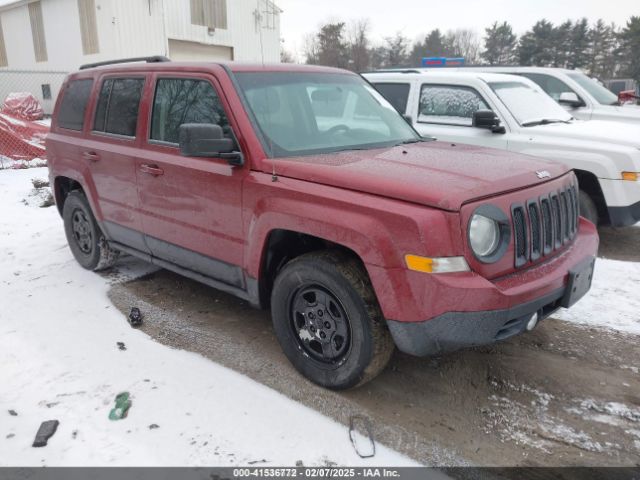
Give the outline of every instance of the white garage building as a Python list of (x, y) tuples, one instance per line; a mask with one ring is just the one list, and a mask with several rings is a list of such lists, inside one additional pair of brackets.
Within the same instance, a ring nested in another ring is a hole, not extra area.
[(50, 109), (63, 76), (50, 74), (48, 83), (42, 83), (47, 75), (42, 73), (29, 75), (25, 72), (70, 72), (84, 64), (114, 59), (144, 56), (165, 55), (173, 60), (202, 61), (231, 60), (242, 62), (263, 62), (271, 63), (280, 61), (280, 9), (270, 0), (4, 0), (0, 0), (0, 103), (7, 93), (23, 85), (42, 100), (46, 111)]

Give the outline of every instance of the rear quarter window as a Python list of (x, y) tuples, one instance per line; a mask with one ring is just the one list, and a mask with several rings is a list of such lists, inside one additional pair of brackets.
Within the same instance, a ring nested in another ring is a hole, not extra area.
[(408, 83), (375, 83), (374, 86), (399, 113), (405, 114), (407, 108), (410, 86)]
[(57, 125), (62, 128), (71, 130), (82, 131), (84, 126), (84, 119), (93, 84), (93, 79), (71, 80), (67, 85), (63, 93), (62, 101), (57, 116)]

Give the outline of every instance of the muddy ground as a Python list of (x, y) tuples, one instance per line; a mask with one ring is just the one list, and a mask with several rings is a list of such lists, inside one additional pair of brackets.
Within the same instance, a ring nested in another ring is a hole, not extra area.
[[(117, 270), (108, 274), (115, 280), (109, 296), (119, 309), (127, 313), (132, 306), (138, 306), (145, 314), (144, 331), (158, 341), (173, 347), (200, 353), (214, 361), (240, 372), (346, 425), (352, 415), (364, 415), (372, 421), (375, 439), (421, 462), (432, 465), (533, 466), (640, 466), (640, 350), (637, 336), (577, 326), (551, 318), (546, 320), (533, 332), (491, 347), (474, 349), (435, 358), (415, 358), (396, 352), (388, 368), (373, 382), (352, 391), (337, 393), (319, 388), (302, 378), (284, 357), (273, 333), (269, 313), (253, 310), (243, 301), (163, 270), (129, 283), (117, 283)], [(607, 258), (640, 262), (640, 228), (614, 230), (603, 230), (601, 255)]]

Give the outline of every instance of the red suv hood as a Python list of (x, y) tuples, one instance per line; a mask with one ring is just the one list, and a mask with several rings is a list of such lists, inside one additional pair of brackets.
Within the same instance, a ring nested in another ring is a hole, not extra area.
[[(499, 150), (437, 142), (427, 142), (390, 148), (356, 151), (310, 156), (276, 159), (275, 168), (278, 175), (364, 192), (453, 211), (458, 211), (464, 203), (499, 194), (532, 186), (563, 175), (570, 170), (566, 166), (534, 157)], [(271, 174), (272, 162), (268, 160), (262, 165)]]

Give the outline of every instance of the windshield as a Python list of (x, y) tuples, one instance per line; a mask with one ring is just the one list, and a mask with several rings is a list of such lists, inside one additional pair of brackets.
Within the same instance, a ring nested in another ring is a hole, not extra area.
[(583, 88), (599, 103), (603, 105), (618, 105), (618, 99), (616, 95), (593, 79), (580, 72), (574, 72), (570, 73), (567, 73), (567, 76), (576, 82)]
[(265, 150), (270, 157), (282, 157), (360, 149), (378, 148), (422, 140), (419, 136), (384, 98), (367, 83), (356, 75), (288, 72), (250, 73), (242, 72), (235, 75), (261, 134)]
[(550, 97), (545, 93), (536, 87), (530, 86), (522, 82), (514, 81), (508, 81), (506, 82), (491, 82), (489, 85), (521, 126), (531, 126), (541, 124), (570, 121), (573, 117), (569, 114)]

